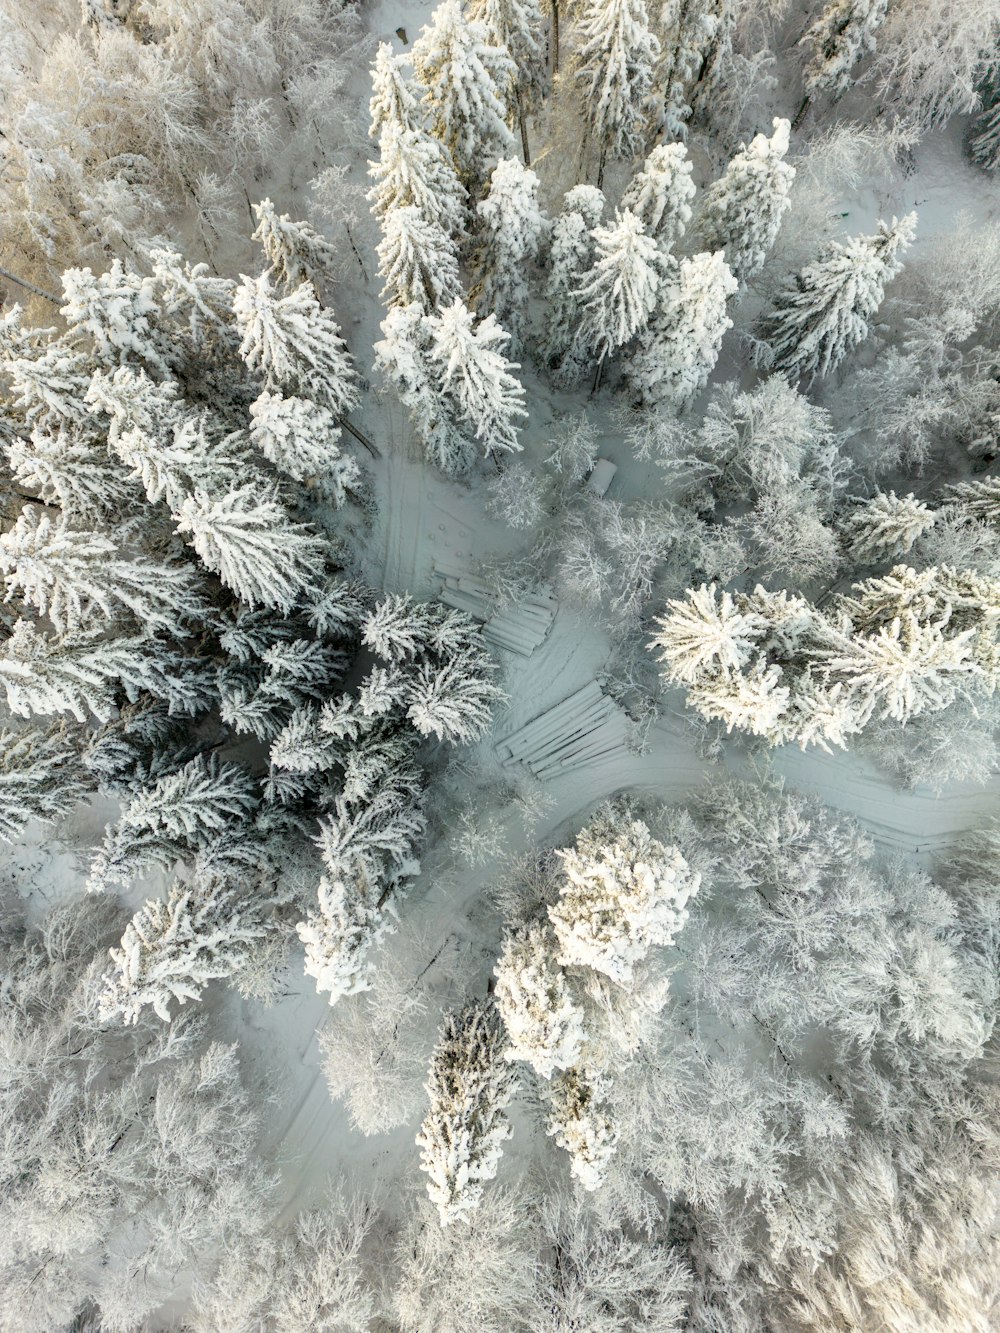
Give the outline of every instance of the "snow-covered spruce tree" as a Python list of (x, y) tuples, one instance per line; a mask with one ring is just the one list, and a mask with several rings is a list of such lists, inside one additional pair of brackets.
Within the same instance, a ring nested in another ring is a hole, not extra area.
[(683, 258), (663, 286), (658, 309), (628, 367), (628, 377), (641, 401), (664, 404), (675, 409), (685, 409), (705, 386), (717, 360), (722, 338), (733, 323), (726, 312), (726, 301), (738, 288), (738, 282), (729, 270), (722, 251)]
[(160, 1019), (170, 1021), (170, 1004), (199, 1000), (205, 986), (212, 980), (229, 977), (244, 965), (252, 949), (276, 926), (266, 920), (267, 896), (246, 888), (242, 893), (224, 880), (203, 876), (191, 883), (174, 883), (165, 900), (148, 900), (127, 925), (119, 947), (109, 950), (113, 967), (106, 975), (100, 1007), (102, 1017), (136, 1024), (143, 1008), (149, 1004)]
[(323, 405), (293, 395), (288, 397), (264, 390), (250, 406), (250, 437), (254, 445), (283, 475), (317, 489), (324, 499), (339, 509), (345, 504), (350, 493), (357, 492), (362, 484), (361, 470), (356, 460), (340, 450), (341, 429), (336, 415)]
[(973, 120), (969, 128), (966, 142), (969, 153), (975, 163), (986, 171), (993, 172), (1000, 166), (1000, 100), (996, 83), (986, 88), (983, 93), (983, 108)]
[(472, 294), (475, 305), (481, 315), (492, 314), (510, 334), (510, 350), (516, 354), (520, 348), (528, 294), (528, 269), (537, 259), (548, 228), (537, 199), (538, 177), (515, 158), (502, 158), (491, 173), (488, 194), (476, 205), (479, 224), (477, 235), (478, 245), (477, 280)]
[(651, 29), (644, 0), (587, 0), (579, 15), (574, 70), (574, 78), (583, 111), (598, 159), (597, 186), (601, 187), (606, 158), (629, 160), (640, 150), (645, 134), (643, 105), (652, 85), (654, 65), (659, 54), (659, 42)]
[(677, 849), (666, 847), (652, 836), (645, 822), (635, 819), (621, 829), (586, 828), (578, 835), (574, 848), (558, 852), (562, 872), (558, 902), (547, 910), (558, 944), (560, 963), (588, 967), (603, 973), (623, 987), (632, 983), (635, 966), (645, 959), (652, 947), (671, 945), (687, 919), (686, 903), (698, 890), (701, 878), (692, 872)]
[(369, 104), (370, 124), (369, 135), (377, 141), (386, 130), (413, 131), (421, 128), (423, 119), (420, 104), (420, 92), (413, 88), (406, 72), (404, 58), (394, 53), (389, 43), (381, 42), (377, 48), (371, 71), (372, 93)]
[(795, 173), (794, 167), (784, 161), (789, 141), (790, 121), (775, 118), (773, 136), (758, 134), (732, 158), (722, 176), (710, 185), (704, 194), (699, 221), (700, 236), (707, 250), (723, 249), (729, 269), (741, 283), (759, 273), (775, 241), (784, 215), (790, 204), (789, 194)]
[(516, 115), (525, 165), (530, 167), (530, 151), (527, 121), (540, 104), (548, 86), (547, 62), (543, 39), (544, 27), (538, 0), (473, 0), (468, 9), (468, 20), (485, 24), (492, 35), (496, 45), (509, 53), (516, 71), (507, 98), (512, 121)]
[(505, 99), (516, 83), (516, 65), (505, 48), (495, 44), (495, 37), (484, 23), (470, 20), (463, 14), (460, 0), (443, 0), (414, 44), (412, 56), (416, 78), (424, 88), (431, 129), (451, 152), (459, 176), (466, 186), (477, 191), (492, 156), (513, 149), (513, 138), (508, 127), (509, 110)]
[(660, 117), (662, 132), (666, 138), (685, 140), (691, 116), (708, 102), (714, 84), (722, 75), (731, 46), (735, 7), (732, 0), (665, 0), (660, 13), (661, 57), (656, 70), (656, 82), (662, 102)]
[(47, 730), (32, 727), (12, 731), (0, 730), (0, 839), (11, 844), (31, 819), (53, 822), (66, 814), (92, 787), (85, 769), (80, 762), (67, 729), (60, 724)]
[(383, 224), (397, 209), (412, 206), (429, 225), (434, 225), (446, 236), (454, 240), (465, 234), (467, 194), (459, 180), (447, 151), (439, 141), (423, 129), (405, 130), (387, 127), (379, 138), (379, 161), (369, 163), (369, 174), (376, 183), (367, 195), (373, 213)]
[(610, 1087), (610, 1079), (600, 1071), (572, 1068), (555, 1077), (543, 1092), (547, 1111), (546, 1129), (557, 1145), (568, 1152), (572, 1174), (585, 1191), (595, 1191), (602, 1185), (609, 1164), (617, 1149), (618, 1133), (604, 1098)]
[(692, 215), (691, 203), (696, 191), (692, 178), (693, 168), (683, 143), (656, 145), (632, 177), (622, 197), (620, 208), (630, 210), (643, 224), (648, 234), (654, 237), (665, 252), (669, 253), (684, 234)]
[(662, 256), (655, 240), (646, 233), (641, 221), (627, 209), (616, 213), (613, 225), (595, 228), (592, 234), (595, 247), (594, 264), (576, 292), (580, 307), (582, 343), (594, 348), (599, 363), (645, 330), (654, 311), (663, 281)]
[(852, 558), (862, 564), (880, 563), (908, 553), (918, 539), (935, 524), (937, 516), (934, 511), (911, 494), (900, 498), (891, 492), (878, 494), (846, 513), (841, 532)]
[(479, 740), (489, 723), (491, 707), (504, 696), (491, 678), (494, 668), (471, 617), (434, 604), (415, 604), (407, 597), (389, 597), (378, 604), (362, 619), (361, 640), (380, 660), (361, 681), (355, 694), (335, 695), (320, 706), (307, 704), (295, 710), (271, 744), (272, 777), (279, 789), (301, 798), (311, 792), (325, 873), (319, 885), (317, 906), (297, 928), (306, 949), (306, 970), (335, 1003), (341, 996), (367, 989), (372, 967), (371, 948), (393, 925), (396, 906), (419, 867), (418, 856), (427, 823), (421, 804), (426, 779), (417, 760), (421, 736), (455, 744)]
[(503, 1054), (504, 1034), (495, 1009), (489, 1003), (474, 1003), (459, 1012), (446, 1014), (432, 1058), (426, 1090), (431, 1104), (415, 1140), (421, 1150), (421, 1166), (428, 1176), (427, 1193), (438, 1209), (441, 1227), (464, 1221), (481, 1205), (484, 1184), (496, 1176), (503, 1143), (512, 1133), (505, 1111), (516, 1085), (516, 1076)]
[(474, 325), (473, 314), (459, 299), (436, 315), (427, 317), (426, 326), (430, 334), (429, 360), (439, 376), (454, 423), (481, 442), (486, 456), (522, 450), (518, 438), (521, 418), (527, 416), (523, 387), (513, 373), (520, 367), (502, 355), (510, 337), (490, 314)]
[(263, 248), (271, 274), (289, 291), (310, 280), (317, 287), (331, 275), (336, 263), (336, 248), (306, 221), (295, 221), (287, 214), (279, 215), (270, 199), (266, 197), (253, 207), (258, 226), (251, 237)]
[(882, 301), (886, 284), (903, 269), (897, 253), (908, 246), (915, 233), (917, 215), (911, 214), (899, 221), (880, 222), (877, 234), (842, 242), (830, 241), (819, 259), (805, 268), (776, 298), (774, 309), (764, 322), (762, 330), (773, 354), (772, 366), (795, 380), (829, 373), (868, 336), (872, 321)]
[(555, 1070), (569, 1068), (577, 1063), (586, 1037), (583, 1016), (569, 991), (565, 975), (555, 958), (555, 942), (551, 932), (541, 921), (507, 936), (495, 970), (497, 981), (494, 999), (509, 1041), (505, 1056), (509, 1060), (525, 1060), (542, 1078), (550, 1078)]
[(382, 224), (382, 238), (378, 247), (379, 273), (385, 282), (381, 295), (385, 303), (406, 306), (416, 302), (431, 312), (460, 298), (461, 288), (456, 249), (449, 237), (414, 204), (395, 208), (386, 214)]
[(383, 338), (375, 343), (376, 366), (393, 388), (409, 412), (410, 420), (427, 457), (445, 472), (457, 475), (469, 470), (479, 455), (473, 437), (473, 430), (460, 424), (456, 410), (443, 388), (440, 367), (434, 364), (432, 356), (433, 331), (425, 317), (424, 304), (413, 302), (408, 307), (391, 307), (381, 325)]
[(582, 282), (592, 266), (594, 251), (593, 231), (600, 224), (605, 204), (604, 195), (593, 186), (579, 184), (565, 194), (561, 212), (553, 224), (548, 259), (548, 274), (545, 290), (546, 330), (541, 350), (548, 363), (557, 368), (560, 378), (570, 382), (581, 372), (588, 352), (579, 336), (581, 303), (578, 293)]
[(800, 40), (800, 45), (810, 49), (812, 54), (803, 72), (803, 83), (808, 94), (828, 93), (836, 100), (852, 85), (855, 66), (864, 58), (875, 52), (877, 31), (886, 17), (888, 0), (828, 0), (826, 7)]
[(277, 295), (267, 271), (256, 278), (243, 277), (233, 299), (233, 308), (241, 337), (240, 354), (251, 373), (260, 376), (267, 389), (300, 394), (326, 406), (336, 413), (343, 413), (358, 403), (354, 365), (341, 337), (340, 327), (330, 312), (321, 307), (311, 282), (302, 282), (283, 296)]

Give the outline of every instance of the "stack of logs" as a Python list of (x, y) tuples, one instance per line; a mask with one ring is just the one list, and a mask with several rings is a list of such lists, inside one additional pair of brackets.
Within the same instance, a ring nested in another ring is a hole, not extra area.
[(455, 608), (466, 612), (483, 622), (482, 636), (490, 645), (524, 657), (530, 656), (547, 637), (558, 609), (558, 602), (546, 593), (536, 592), (523, 595), (517, 606), (494, 613), (494, 600), (485, 582), (437, 558), (434, 565), (434, 573), (442, 583), (439, 600)]
[(581, 689), (515, 732), (498, 742), (496, 752), (505, 768), (522, 762), (538, 780), (548, 780), (582, 767), (593, 765), (625, 752), (626, 717), (596, 682), (592, 681)]

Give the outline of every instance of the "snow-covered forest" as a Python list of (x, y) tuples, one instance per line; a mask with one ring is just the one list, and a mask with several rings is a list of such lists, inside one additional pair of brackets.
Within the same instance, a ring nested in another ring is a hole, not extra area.
[(0, 0), (0, 713), (0, 1333), (990, 1333), (1000, 1327), (1000, 350), (1000, 0), (441, 0)]

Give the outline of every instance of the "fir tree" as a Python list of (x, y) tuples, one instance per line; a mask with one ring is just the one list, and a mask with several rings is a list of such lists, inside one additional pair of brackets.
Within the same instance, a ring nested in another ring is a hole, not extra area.
[(664, 137), (684, 140), (693, 111), (702, 101), (707, 102), (714, 85), (721, 76), (721, 67), (730, 48), (734, 21), (734, 0), (666, 0), (661, 15), (661, 26), (663, 34), (663, 58), (656, 77), (663, 88), (661, 121)]
[(803, 73), (803, 81), (808, 94), (827, 92), (838, 99), (852, 85), (854, 68), (860, 60), (874, 52), (876, 44), (876, 33), (886, 17), (887, 0), (830, 0), (824, 10), (800, 40), (800, 44), (813, 50)]
[(203, 563), (250, 606), (274, 606), (288, 612), (297, 600), (315, 590), (323, 570), (325, 543), (306, 526), (292, 522), (273, 494), (260, 494), (256, 486), (250, 485), (214, 498), (200, 489), (181, 502), (175, 516), (179, 532), (191, 534), (190, 541)]
[(109, 951), (113, 967), (105, 976), (99, 1011), (105, 1020), (119, 1018), (126, 1023), (135, 1024), (147, 1005), (166, 1023), (171, 1019), (170, 1004), (199, 1000), (208, 982), (233, 975), (246, 961), (251, 950), (275, 926), (266, 922), (262, 913), (267, 904), (258, 896), (244, 895), (220, 880), (210, 879), (187, 884), (178, 882), (171, 887), (166, 900), (147, 900), (126, 927), (120, 946)]
[(425, 97), (433, 131), (451, 151), (460, 178), (469, 186), (477, 186), (483, 175), (485, 164), (494, 153), (511, 150), (514, 143), (507, 124), (508, 112), (505, 96), (517, 77), (516, 65), (505, 49), (492, 43), (490, 30), (482, 23), (465, 18), (459, 0), (443, 0), (412, 49), (415, 75), (426, 90)]
[(30, 820), (53, 821), (68, 813), (91, 787), (88, 776), (75, 751), (70, 736), (62, 726), (45, 731), (31, 727), (16, 731), (0, 730), (0, 839), (12, 844)]
[(296, 396), (286, 397), (265, 390), (250, 406), (250, 437), (256, 447), (281, 472), (294, 480), (316, 485), (324, 497), (338, 508), (344, 505), (349, 493), (360, 490), (362, 473), (355, 459), (342, 453), (340, 447), (341, 431), (336, 415), (321, 405)]
[(379, 140), (379, 160), (369, 164), (369, 175), (377, 182), (367, 195), (374, 215), (384, 223), (399, 208), (414, 206), (429, 225), (435, 225), (445, 235), (454, 240), (463, 237), (466, 221), (467, 193), (459, 180), (447, 151), (437, 139), (420, 129), (406, 130), (386, 127)]
[(911, 214), (899, 222), (880, 223), (877, 235), (828, 244), (820, 259), (805, 268), (785, 290), (778, 294), (773, 313), (765, 320), (764, 333), (772, 348), (774, 367), (794, 379), (828, 374), (868, 336), (872, 320), (883, 299), (885, 285), (903, 268), (897, 253), (908, 246), (915, 232), (916, 214)]
[(485, 317), (474, 329), (472, 313), (461, 301), (457, 301), (426, 321), (432, 338), (429, 350), (430, 361), (439, 369), (444, 387), (454, 402), (460, 422), (481, 442), (487, 455), (520, 451), (518, 418), (527, 416), (523, 387), (513, 374), (519, 367), (505, 358), (502, 352), (510, 337), (498, 324), (492, 315)]
[(385, 283), (381, 295), (385, 303), (406, 306), (416, 302), (431, 312), (460, 298), (461, 287), (456, 249), (448, 236), (432, 221), (428, 221), (415, 205), (395, 208), (384, 218), (382, 239), (378, 247), (379, 273)]
[(537, 200), (538, 177), (513, 157), (500, 160), (491, 175), (489, 192), (477, 206), (479, 233), (478, 278), (474, 294), (477, 310), (483, 315), (492, 314), (510, 334), (512, 351), (518, 351), (528, 294), (527, 269), (538, 257), (547, 228)]
[(669, 253), (684, 234), (692, 215), (690, 203), (696, 192), (692, 178), (692, 166), (683, 143), (656, 145), (648, 155), (642, 167), (633, 175), (622, 197), (620, 207), (633, 213), (642, 223), (647, 233), (656, 239), (662, 250)]
[(519, 125), (525, 166), (531, 166), (527, 126), (528, 118), (541, 102), (547, 86), (546, 60), (542, 42), (543, 23), (538, 0), (473, 0), (468, 9), (468, 20), (484, 23), (494, 39), (496, 46), (507, 51), (513, 61), (515, 72), (508, 97), (513, 120), (515, 115)]
[(609, 1113), (606, 1097), (610, 1084), (608, 1078), (598, 1071), (573, 1068), (556, 1076), (546, 1090), (547, 1116), (547, 1132), (569, 1155), (572, 1174), (586, 1191), (595, 1191), (602, 1185), (611, 1159), (617, 1150), (619, 1131)]
[(514, 1090), (515, 1075), (503, 1058), (503, 1033), (494, 1008), (483, 1004), (473, 1004), (459, 1012), (446, 1015), (434, 1052), (426, 1088), (431, 1103), (416, 1139), (421, 1151), (421, 1166), (428, 1176), (427, 1192), (437, 1206), (442, 1227), (465, 1221), (481, 1204), (484, 1183), (495, 1177), (504, 1142), (512, 1134), (505, 1110)]
[(547, 324), (543, 353), (551, 364), (559, 364), (564, 378), (570, 382), (585, 364), (588, 353), (580, 333), (581, 304), (579, 290), (593, 263), (594, 247), (593, 233), (600, 223), (605, 203), (604, 195), (594, 187), (580, 184), (566, 193), (561, 211), (553, 226), (548, 259), (548, 276), (545, 293)]
[(258, 224), (251, 238), (261, 245), (268, 263), (270, 274), (289, 291), (310, 280), (316, 286), (322, 279), (330, 277), (335, 265), (336, 251), (330, 243), (305, 221), (294, 222), (287, 214), (278, 215), (270, 199), (266, 197), (253, 207)]
[(721, 252), (700, 254), (681, 260), (674, 275), (666, 281), (658, 312), (646, 331), (637, 354), (629, 367), (629, 378), (644, 401), (661, 402), (679, 409), (687, 406), (704, 387), (716, 362), (723, 336), (732, 323), (726, 312), (726, 301), (738, 288), (737, 281), (730, 272)]
[(369, 106), (371, 120), (369, 133), (372, 139), (379, 140), (386, 130), (409, 132), (420, 129), (422, 121), (419, 94), (413, 89), (405, 74), (403, 57), (395, 55), (388, 43), (383, 42), (378, 45), (372, 71), (372, 95)]
[(789, 121), (775, 118), (772, 138), (759, 134), (730, 161), (724, 174), (706, 190), (699, 226), (707, 250), (723, 249), (728, 266), (738, 281), (744, 282), (760, 271), (775, 241), (783, 216), (790, 204), (789, 194), (796, 170), (783, 160), (788, 149)]
[(918, 539), (933, 526), (936, 520), (936, 514), (912, 495), (900, 497), (891, 491), (886, 494), (880, 493), (855, 508), (846, 518), (842, 532), (852, 558), (861, 563), (870, 564), (897, 557), (907, 553)]
[(354, 368), (333, 315), (320, 306), (311, 283), (305, 281), (282, 297), (275, 294), (268, 272), (255, 279), (243, 276), (232, 303), (242, 340), (238, 351), (252, 373), (262, 376), (268, 389), (304, 395), (340, 413), (350, 410), (359, 401)]
[(594, 229), (595, 255), (593, 269), (578, 290), (585, 341), (595, 347), (599, 362), (628, 342), (646, 327), (656, 306), (662, 279), (660, 253), (655, 241), (646, 234), (642, 224), (634, 214), (627, 210), (616, 213), (613, 225)]
[(598, 187), (602, 184), (604, 161), (609, 153), (613, 159), (629, 159), (639, 150), (644, 135), (643, 104), (652, 85), (653, 67), (659, 55), (659, 43), (650, 28), (644, 0), (588, 0), (579, 22), (579, 43), (576, 55), (575, 79), (588, 123), (599, 152)]

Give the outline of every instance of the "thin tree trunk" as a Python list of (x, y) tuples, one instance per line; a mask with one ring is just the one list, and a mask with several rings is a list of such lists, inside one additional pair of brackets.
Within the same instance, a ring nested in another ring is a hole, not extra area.
[(552, 75), (557, 74), (559, 69), (559, 0), (551, 0), (551, 40), (552, 62)]
[(808, 93), (803, 100), (791, 123), (791, 131), (797, 130), (809, 107), (811, 99)]
[(518, 89), (515, 94), (524, 163), (526, 167), (530, 167), (531, 163), (525, 111), (524, 111), (521, 91)]
[(0, 275), (12, 282), (58, 306), (62, 305), (62, 299), (40, 288), (28, 281), (18, 277), (4, 268), (0, 268)]
[(382, 457), (381, 452), (368, 437), (351, 423), (342, 414), (337, 417), (338, 424), (345, 429), (361, 443), (370, 453), (374, 458), (378, 459)]
[(606, 352), (603, 352), (598, 362), (591, 392), (591, 396), (595, 395), (599, 389), (602, 377), (603, 368), (606, 357)]
[(606, 162), (607, 151), (606, 146), (602, 146), (599, 161), (597, 176), (597, 188), (601, 189), (603, 184), (603, 180)]

